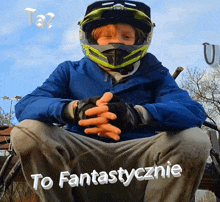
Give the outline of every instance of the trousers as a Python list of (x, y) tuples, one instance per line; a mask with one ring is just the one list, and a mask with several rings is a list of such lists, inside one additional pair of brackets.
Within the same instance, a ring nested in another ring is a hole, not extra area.
[[(162, 132), (154, 136), (132, 140), (113, 143), (107, 143), (74, 133), (69, 132), (62, 128), (35, 120), (24, 120), (17, 125), (11, 132), (11, 137), (12, 145), (20, 159), (23, 173), (26, 181), (30, 187), (34, 188), (34, 183), (38, 182), (37, 187), (35, 191), (43, 202), (147, 202), (189, 202), (197, 189), (202, 178), (206, 162), (211, 146), (209, 138), (200, 128), (191, 128), (186, 130), (175, 132)], [(37, 180), (31, 175), (42, 174)], [(48, 176), (54, 184), (49, 187), (50, 181)]]

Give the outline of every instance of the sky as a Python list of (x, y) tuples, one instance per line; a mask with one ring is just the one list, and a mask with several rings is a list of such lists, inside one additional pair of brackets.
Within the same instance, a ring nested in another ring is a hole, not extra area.
[[(31, 92), (38, 86), (42, 84), (59, 64), (67, 60), (75, 61), (79, 60), (84, 56), (81, 50), (78, 34), (79, 30), (78, 21), (82, 20), (87, 6), (94, 2), (91, 0), (66, 0), (62, 1), (58, 0), (1, 0), (0, 5), (0, 15), (1, 13), (0, 28), (0, 106), (5, 112), (9, 112), (11, 101), (2, 99), (3, 95), (12, 98), (17, 95), (22, 97)], [(152, 53), (161, 61), (163, 65), (169, 69), (171, 74), (180, 66), (185, 67), (197, 67), (207, 69), (211, 68), (205, 62), (202, 44), (206, 42), (212, 44), (220, 45), (220, 0), (165, 0), (161, 1), (155, 0), (143, 0), (144, 3), (151, 7), (151, 19), (157, 25), (154, 29), (153, 38), (152, 42), (148, 51)], [(38, 15), (45, 15), (47, 25), (44, 28), (36, 26), (36, 22), (39, 20)], [(33, 23), (29, 25), (29, 15), (25, 8), (37, 9), (33, 16)], [(48, 29), (51, 18), (45, 14), (52, 13), (56, 16), (52, 21), (52, 27)], [(13, 107), (17, 102), (13, 100)], [(181, 79), (181, 75), (176, 81)], [(13, 122), (16, 123), (16, 118)]]

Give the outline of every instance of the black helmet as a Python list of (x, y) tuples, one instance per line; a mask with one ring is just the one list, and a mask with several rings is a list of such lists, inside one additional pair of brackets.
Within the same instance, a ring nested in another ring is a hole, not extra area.
[[(80, 40), (83, 51), (90, 59), (103, 66), (109, 68), (113, 70), (117, 70), (124, 67), (128, 66), (136, 62), (142, 58), (147, 52), (147, 50), (151, 42), (153, 29), (155, 24), (151, 22), (150, 15), (150, 7), (141, 2), (121, 0), (110, 0), (106, 1), (98, 1), (88, 6), (85, 15), (84, 19), (78, 23), (80, 26)], [(98, 45), (96, 41), (91, 35), (92, 30), (99, 27), (109, 24), (117, 24), (119, 23), (127, 24), (139, 29), (144, 33), (145, 37), (141, 40), (133, 45), (126, 45), (118, 43), (114, 43), (107, 45)]]

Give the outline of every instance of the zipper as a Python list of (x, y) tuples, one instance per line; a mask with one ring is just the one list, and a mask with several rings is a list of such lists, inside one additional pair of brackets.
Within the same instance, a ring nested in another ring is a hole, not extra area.
[(108, 73), (105, 73), (105, 76), (104, 81), (107, 82), (108, 80)]
[(109, 81), (111, 85), (111, 88), (114, 84), (113, 83), (113, 77), (107, 73), (105, 75), (104, 81), (107, 82)]

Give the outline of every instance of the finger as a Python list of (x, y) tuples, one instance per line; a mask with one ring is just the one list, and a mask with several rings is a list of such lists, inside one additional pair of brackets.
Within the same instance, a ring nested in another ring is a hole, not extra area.
[(108, 120), (106, 118), (102, 117), (96, 117), (98, 118), (84, 119), (79, 121), (78, 123), (81, 127), (82, 126), (97, 125), (104, 124), (108, 123)]
[(111, 132), (117, 134), (121, 134), (121, 130), (118, 128), (112, 125), (107, 123), (108, 124), (104, 124), (98, 125), (99, 126), (93, 128), (89, 128), (85, 129), (85, 133), (89, 134), (90, 133), (98, 133), (107, 132)]
[(106, 132), (104, 133), (98, 133), (98, 136), (109, 137), (117, 141), (120, 140), (120, 136), (117, 134), (110, 132)]
[(114, 132), (112, 131), (106, 131), (105, 129), (97, 128), (87, 128), (87, 130), (86, 128), (84, 132), (87, 134), (97, 134), (102, 133), (111, 132), (118, 135), (120, 134), (120, 131), (116, 130)]
[(108, 112), (109, 108), (106, 106), (101, 106), (99, 107), (94, 107), (89, 109), (85, 111), (85, 113), (87, 116), (96, 115), (106, 112)]
[(102, 113), (97, 116), (102, 117), (109, 119), (114, 120), (117, 118), (116, 114), (115, 114), (111, 112), (104, 112), (106, 113)]
[(121, 130), (117, 127), (111, 124), (107, 123), (107, 124), (98, 125), (98, 128), (100, 128), (104, 130), (104, 131), (111, 132), (118, 134), (121, 134)]
[(112, 97), (113, 99), (113, 94), (111, 92), (108, 92), (104, 93), (104, 94), (100, 99), (96, 101), (96, 105), (99, 106), (105, 104), (107, 104), (110, 100), (111, 102)]

